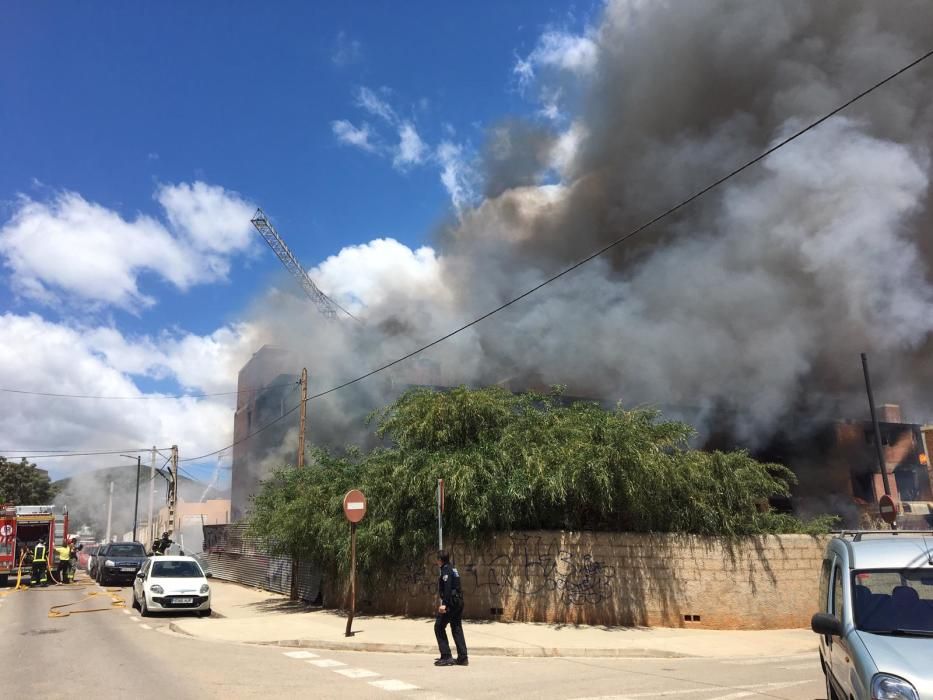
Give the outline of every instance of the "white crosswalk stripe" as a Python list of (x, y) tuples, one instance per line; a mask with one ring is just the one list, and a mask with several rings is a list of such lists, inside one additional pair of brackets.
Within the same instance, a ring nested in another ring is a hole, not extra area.
[(389, 680), (369, 681), (368, 683), (373, 686), (391, 692), (393, 692), (418, 689), (418, 686), (398, 680), (388, 679)]
[(370, 678), (374, 678), (380, 676), (381, 674), (361, 668), (351, 668), (341, 669), (335, 668), (334, 671), (335, 672), (349, 678), (357, 679)]
[(305, 659), (318, 658), (318, 655), (311, 652), (305, 651), (293, 651), (289, 652), (284, 652), (284, 656), (295, 659)]
[(314, 659), (307, 662), (311, 664), (321, 668), (332, 668), (342, 666), (346, 666), (346, 664), (342, 662), (336, 660), (330, 659)]

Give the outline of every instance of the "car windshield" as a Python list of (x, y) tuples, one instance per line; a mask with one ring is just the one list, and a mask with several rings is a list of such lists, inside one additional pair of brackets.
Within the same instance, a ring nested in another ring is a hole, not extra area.
[(854, 576), (854, 607), (856, 628), (862, 631), (882, 634), (933, 635), (933, 569), (925, 570), (895, 570), (855, 571)]
[(143, 546), (139, 544), (114, 544), (116, 545), (111, 545), (107, 553), (110, 556), (121, 556), (142, 557), (146, 556)]
[(193, 561), (157, 561), (153, 563), (152, 572), (152, 577), (167, 578), (199, 578), (204, 575), (198, 565)]

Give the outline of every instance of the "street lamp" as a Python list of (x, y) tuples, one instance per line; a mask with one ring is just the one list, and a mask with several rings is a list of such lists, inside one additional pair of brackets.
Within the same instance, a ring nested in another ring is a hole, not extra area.
[[(136, 486), (134, 510), (133, 535), (133, 542), (137, 541), (138, 506), (140, 478), (141, 456), (137, 455), (135, 458), (137, 463)], [(122, 454), (119, 456), (133, 459), (133, 456)]]

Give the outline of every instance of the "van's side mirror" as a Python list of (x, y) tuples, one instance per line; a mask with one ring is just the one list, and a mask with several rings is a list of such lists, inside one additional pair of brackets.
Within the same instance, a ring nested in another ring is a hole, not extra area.
[(145, 573), (141, 571), (140, 571), (136, 573), (136, 578), (143, 579), (145, 578)]
[(842, 623), (839, 619), (832, 615), (827, 613), (818, 613), (813, 615), (811, 622), (811, 628), (813, 632), (823, 635), (841, 637), (843, 633), (843, 628)]
[(212, 578), (213, 576), (211, 572), (206, 572), (205, 574), (205, 578)]

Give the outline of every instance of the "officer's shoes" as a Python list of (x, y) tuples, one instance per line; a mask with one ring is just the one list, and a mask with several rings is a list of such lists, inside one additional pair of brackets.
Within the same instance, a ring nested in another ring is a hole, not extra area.
[(455, 662), (457, 666), (458, 665), (463, 666), (468, 666), (469, 662), (468, 657), (463, 657), (461, 658), (457, 658)]
[(442, 658), (435, 661), (434, 664), (436, 666), (453, 666), (457, 663), (454, 659), (450, 657)]

